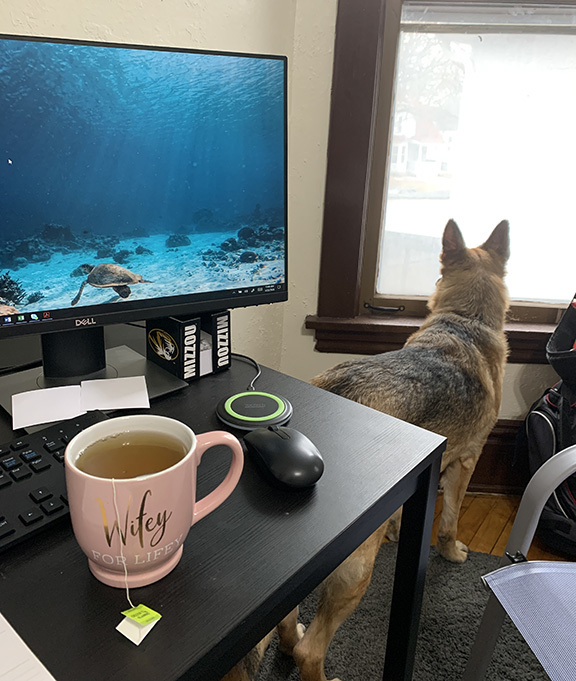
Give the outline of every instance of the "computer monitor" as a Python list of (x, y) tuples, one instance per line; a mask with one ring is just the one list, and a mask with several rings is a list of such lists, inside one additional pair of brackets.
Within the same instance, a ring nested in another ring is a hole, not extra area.
[[(287, 62), (285, 57), (2, 35), (0, 43), (0, 338), (42, 333), (44, 376), (36, 380), (38, 386), (70, 382), (103, 371), (103, 325), (277, 302), (287, 300)], [(53, 355), (66, 357), (65, 369), (50, 360)]]

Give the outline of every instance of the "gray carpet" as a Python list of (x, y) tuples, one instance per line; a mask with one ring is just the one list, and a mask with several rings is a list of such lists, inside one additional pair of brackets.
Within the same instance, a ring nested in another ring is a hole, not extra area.
[[(480, 576), (498, 567), (499, 557), (472, 552), (464, 565), (455, 565), (443, 560), (432, 547), (429, 562), (415, 666), (414, 681), (460, 681), (488, 594), (481, 583)], [(382, 606), (390, 602), (396, 545), (384, 543), (377, 561), (372, 582), (360, 605), (338, 631), (329, 650), (326, 662), (327, 679), (338, 677), (345, 681), (381, 681), (386, 638), (388, 610)], [(490, 681), (550, 681), (521, 636), (507, 618), (501, 633), (486, 679)], [(299, 676), (291, 658), (278, 652), (275, 639), (266, 654), (257, 681), (299, 681)], [(315, 596), (311, 595), (301, 605), (300, 621), (307, 625), (313, 615)]]

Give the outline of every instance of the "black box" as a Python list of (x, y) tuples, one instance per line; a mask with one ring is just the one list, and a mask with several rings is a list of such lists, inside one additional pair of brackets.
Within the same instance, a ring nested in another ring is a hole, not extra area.
[(191, 381), (208, 374), (218, 372), (229, 368), (231, 362), (230, 331), (230, 315), (228, 309), (214, 313), (205, 313), (192, 318), (168, 317), (146, 321), (147, 351), (147, 359), (154, 362), (167, 371), (184, 380)]
[[(202, 314), (200, 318), (201, 336), (200, 375), (219, 372), (229, 368), (231, 363), (230, 320), (230, 314), (228, 310), (218, 312)], [(207, 356), (202, 354), (210, 349), (210, 362)]]

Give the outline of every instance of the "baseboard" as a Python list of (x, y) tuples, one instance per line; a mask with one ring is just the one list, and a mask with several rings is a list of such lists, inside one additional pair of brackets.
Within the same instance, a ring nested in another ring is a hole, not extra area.
[(523, 425), (523, 421), (515, 420), (499, 420), (489, 436), (475, 470), (468, 488), (468, 492), (477, 492), (507, 494), (522, 494), (529, 479), (529, 473), (526, 458), (519, 455), (515, 457), (515, 446), (518, 429)]

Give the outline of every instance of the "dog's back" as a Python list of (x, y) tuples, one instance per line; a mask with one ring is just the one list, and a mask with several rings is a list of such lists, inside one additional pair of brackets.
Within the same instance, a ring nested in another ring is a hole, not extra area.
[(442, 277), (429, 304), (431, 313), (418, 331), (409, 338), (403, 348), (396, 351), (345, 362), (317, 376), (311, 383), (325, 389), (451, 438), (453, 444), (470, 438), (472, 433), (487, 435), (497, 418), (500, 403), (507, 348), (503, 327), (508, 300), (503, 280), (505, 263), (508, 256), (508, 223), (501, 223), (486, 244), (476, 249), (466, 249), (455, 224), (451, 222), (447, 225), (444, 241)]

